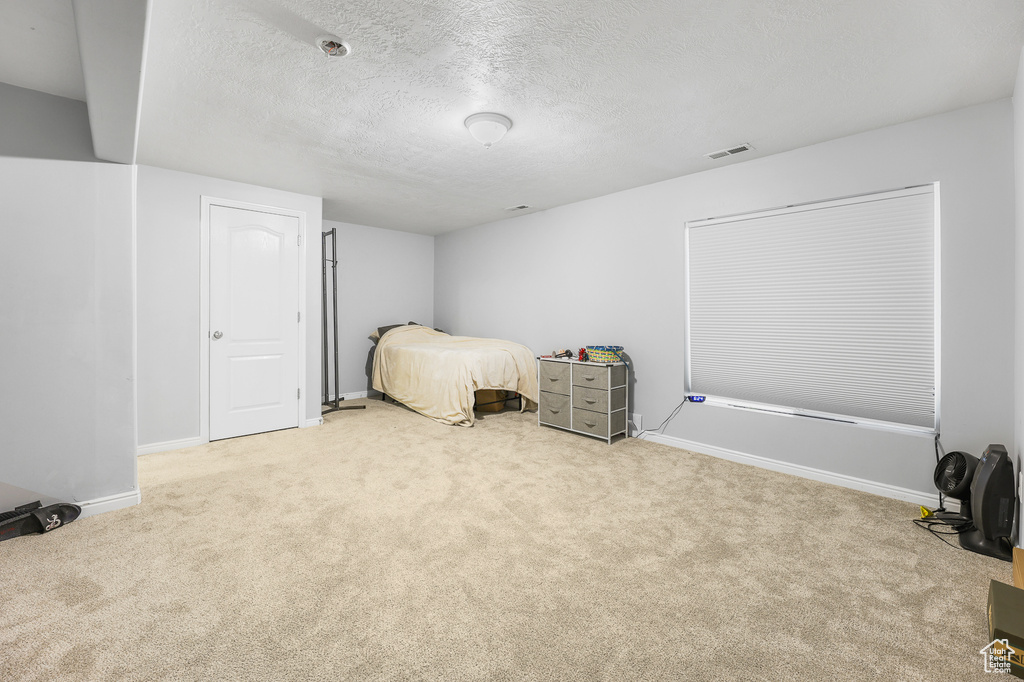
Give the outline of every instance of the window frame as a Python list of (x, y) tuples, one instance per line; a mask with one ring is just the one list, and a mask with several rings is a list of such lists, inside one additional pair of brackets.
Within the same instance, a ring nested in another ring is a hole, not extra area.
[[(940, 432), (941, 417), (941, 238), (940, 188), (938, 181), (890, 190), (885, 190), (846, 196), (827, 200), (806, 202), (768, 209), (745, 212), (689, 221), (684, 223), (684, 351), (684, 392), (686, 396), (705, 395), (704, 404), (756, 412), (850, 424), (869, 428), (908, 434), (934, 436)], [(926, 193), (933, 195), (933, 315), (933, 353), (934, 395), (933, 400), (934, 422), (928, 427), (790, 406), (695, 392), (692, 384), (691, 299), (692, 292), (690, 235), (692, 229), (747, 220), (809, 211)]]

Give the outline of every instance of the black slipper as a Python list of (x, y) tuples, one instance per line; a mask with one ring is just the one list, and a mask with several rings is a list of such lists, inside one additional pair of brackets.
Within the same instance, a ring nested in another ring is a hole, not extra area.
[(66, 503), (60, 503), (42, 507), (40, 501), (20, 506), (9, 512), (0, 513), (0, 541), (32, 533), (45, 533), (60, 527), (77, 519), (81, 512), (81, 508), (77, 505)]

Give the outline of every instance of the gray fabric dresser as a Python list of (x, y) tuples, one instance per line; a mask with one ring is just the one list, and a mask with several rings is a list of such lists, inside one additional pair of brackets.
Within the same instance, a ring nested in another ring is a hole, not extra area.
[(538, 423), (604, 439), (610, 444), (613, 436), (627, 433), (628, 369), (624, 362), (608, 363), (580, 362), (568, 359), (538, 358), (540, 398), (538, 414)]

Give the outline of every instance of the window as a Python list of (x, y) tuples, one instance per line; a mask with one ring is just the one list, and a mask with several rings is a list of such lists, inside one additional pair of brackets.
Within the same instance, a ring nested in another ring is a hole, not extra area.
[(924, 432), (937, 431), (938, 371), (938, 217), (937, 186), (925, 186), (686, 224), (688, 300), (686, 393), (707, 395), (710, 402)]

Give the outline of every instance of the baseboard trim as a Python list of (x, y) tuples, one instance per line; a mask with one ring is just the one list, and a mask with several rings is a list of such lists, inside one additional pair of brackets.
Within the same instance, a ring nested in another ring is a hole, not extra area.
[[(344, 393), (340, 394), (341, 400), (352, 400), (361, 398), (365, 398), (369, 397), (369, 391), (365, 390), (364, 391), (360, 391)], [(328, 399), (333, 401), (335, 396), (331, 394)]]
[[(205, 444), (209, 442), (199, 437), (195, 437), (137, 446), (137, 456), (152, 454), (176, 450)], [(317, 417), (304, 420), (298, 424), (298, 428), (308, 428), (322, 425), (323, 421), (322, 417)], [(354, 394), (350, 394), (354, 397), (360, 397)], [(365, 394), (361, 397), (366, 397)]]
[(83, 518), (121, 509), (136, 505), (141, 503), (141, 492), (137, 490), (126, 492), (76, 503), (81, 507), (81, 514), (79, 518)]
[[(933, 508), (937, 502), (937, 493), (927, 493), (814, 468), (727, 449), (656, 433), (643, 434), (642, 439), (719, 458), (835, 485)], [(947, 500), (947, 508), (959, 508), (954, 500)]]
[(149, 444), (137, 446), (137, 455), (147, 455), (201, 445), (208, 442), (199, 437), (188, 438)]

